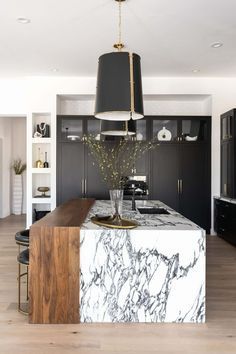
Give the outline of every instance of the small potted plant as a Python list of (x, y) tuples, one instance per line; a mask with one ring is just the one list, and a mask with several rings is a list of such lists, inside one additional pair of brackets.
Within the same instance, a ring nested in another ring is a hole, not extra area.
[(14, 172), (13, 181), (13, 208), (12, 212), (16, 215), (20, 215), (22, 212), (23, 189), (22, 180), (22, 174), (26, 169), (26, 164), (22, 162), (23, 161), (19, 158), (13, 161), (12, 167)]

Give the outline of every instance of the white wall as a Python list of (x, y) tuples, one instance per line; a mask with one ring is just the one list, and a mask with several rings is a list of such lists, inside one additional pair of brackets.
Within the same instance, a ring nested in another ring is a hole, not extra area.
[(2, 205), (3, 195), (3, 191), (2, 176), (3, 178), (2, 173), (2, 166), (3, 152), (3, 148), (2, 146), (3, 140), (4, 139), (0, 138), (0, 219), (2, 216)]
[[(151, 97), (157, 95), (207, 95), (211, 96), (212, 118), (212, 195), (218, 195), (220, 191), (220, 114), (236, 106), (236, 78), (156, 78), (143, 78), (143, 88), (144, 94)], [(34, 77), (29, 78), (10, 80), (0, 80), (0, 115), (14, 115), (25, 114), (30, 111), (38, 112), (47, 111), (56, 112), (56, 95), (71, 95), (75, 94), (82, 95), (94, 95), (96, 87), (96, 78), (90, 78), (62, 77), (55, 78), (43, 77), (45, 78)]]
[(0, 217), (5, 217), (10, 214), (11, 206), (11, 161), (11, 124), (10, 119), (0, 118), (0, 137), (2, 140), (2, 161), (1, 178), (2, 184), (1, 189), (2, 187), (2, 197), (0, 201), (1, 205), (1, 213)]
[[(11, 157), (12, 161), (20, 157), (23, 162), (26, 162), (26, 117), (15, 117), (13, 118), (9, 118), (11, 122), (12, 135), (11, 146)], [(26, 214), (26, 172), (24, 172), (22, 176), (23, 180), (23, 199), (22, 212)], [(12, 203), (11, 204), (11, 211), (12, 209)], [(11, 202), (12, 202), (12, 198), (11, 197)]]
[[(2, 144), (2, 160), (0, 172), (0, 187), (1, 191), (0, 196), (0, 218), (3, 218), (11, 214), (12, 208), (12, 178), (13, 172), (11, 167), (13, 160), (20, 157), (24, 161), (26, 161), (26, 118), (18, 117), (0, 117), (0, 137)], [(26, 211), (26, 193), (24, 193), (23, 207), (23, 213), (27, 212)], [(24, 172), (23, 177), (23, 184), (24, 192), (26, 191), (26, 175)]]

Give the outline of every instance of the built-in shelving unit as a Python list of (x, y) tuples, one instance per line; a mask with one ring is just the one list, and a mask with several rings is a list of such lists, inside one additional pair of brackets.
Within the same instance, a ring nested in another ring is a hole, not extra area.
[[(28, 122), (27, 133), (28, 137), (27, 142), (28, 142), (27, 149), (27, 189), (28, 193), (27, 200), (27, 226), (29, 227), (35, 220), (35, 211), (51, 211), (54, 207), (53, 198), (52, 175), (53, 168), (52, 167), (52, 158), (53, 154), (52, 143), (52, 114), (49, 112), (33, 112), (28, 115)], [(47, 187), (50, 189), (46, 193), (44, 198), (42, 192), (38, 191), (38, 187)], [(48, 167), (44, 167), (44, 162), (48, 161)], [(40, 167), (36, 162), (39, 161), (43, 162)], [(36, 132), (40, 133), (42, 137), (36, 136)]]

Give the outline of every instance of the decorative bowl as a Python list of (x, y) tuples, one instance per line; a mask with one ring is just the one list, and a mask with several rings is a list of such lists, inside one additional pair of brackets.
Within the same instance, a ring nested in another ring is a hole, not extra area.
[(186, 136), (185, 139), (187, 141), (196, 141), (197, 140), (197, 136), (192, 137), (188, 136)]
[(46, 196), (46, 192), (47, 192), (51, 189), (48, 187), (38, 187), (37, 190), (42, 193), (42, 197), (45, 197)]

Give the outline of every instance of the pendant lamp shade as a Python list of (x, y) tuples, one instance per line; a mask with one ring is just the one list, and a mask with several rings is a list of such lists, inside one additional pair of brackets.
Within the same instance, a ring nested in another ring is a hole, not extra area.
[(142, 86), (141, 71), (140, 56), (134, 53), (122, 52), (113, 52), (111, 53), (103, 54), (99, 59), (97, 82), (96, 100), (95, 107), (95, 117), (103, 120), (118, 121), (126, 121), (131, 119), (135, 120), (143, 118), (144, 115), (143, 110), (143, 103)]
[(102, 120), (101, 123), (101, 134), (105, 135), (114, 136), (127, 136), (135, 135), (136, 133), (136, 122), (131, 119), (132, 120), (126, 121), (116, 121)]

